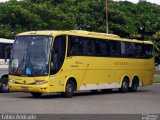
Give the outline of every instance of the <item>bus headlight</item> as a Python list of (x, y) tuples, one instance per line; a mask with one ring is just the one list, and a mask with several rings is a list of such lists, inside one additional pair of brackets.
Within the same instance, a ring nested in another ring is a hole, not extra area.
[(48, 82), (44, 80), (36, 80), (35, 84), (37, 85), (46, 84)]
[(9, 80), (10, 83), (14, 83), (15, 85), (16, 81), (14, 80)]

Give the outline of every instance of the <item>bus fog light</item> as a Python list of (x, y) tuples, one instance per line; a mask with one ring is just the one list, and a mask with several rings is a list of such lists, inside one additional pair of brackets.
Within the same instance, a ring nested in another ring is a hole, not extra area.
[(9, 80), (10, 83), (15, 83), (15, 80)]

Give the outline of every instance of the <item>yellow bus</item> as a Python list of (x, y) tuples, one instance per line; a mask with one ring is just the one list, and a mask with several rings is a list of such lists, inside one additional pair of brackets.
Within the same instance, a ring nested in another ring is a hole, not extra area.
[(154, 56), (153, 58), (154, 51), (152, 42), (146, 41), (141, 41), (132, 39), (128, 39), (122, 38), (116, 35), (110, 34), (101, 33), (84, 31), (78, 30), (72, 30), (70, 31), (33, 31), (21, 33), (17, 35), (12, 49), (11, 54), (9, 70), (9, 87), (10, 91), (14, 91), (29, 92), (35, 97), (40, 97), (44, 93), (49, 93), (54, 92), (61, 93), (66, 97), (72, 97), (75, 91), (86, 90), (96, 91), (97, 90), (118, 89), (122, 92), (125, 93), (129, 91), (135, 92), (139, 86), (144, 86), (151, 85), (153, 81), (154, 67)]

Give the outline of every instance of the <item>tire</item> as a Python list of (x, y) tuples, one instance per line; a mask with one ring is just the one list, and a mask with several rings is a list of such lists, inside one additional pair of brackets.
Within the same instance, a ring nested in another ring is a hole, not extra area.
[(132, 83), (132, 85), (130, 89), (128, 90), (131, 92), (137, 92), (137, 91), (139, 84), (139, 83), (138, 79), (134, 79)]
[(129, 80), (126, 78), (124, 78), (120, 89), (119, 89), (121, 93), (127, 93), (129, 89)]
[(4, 77), (3, 77), (0, 82), (0, 92), (5, 93), (9, 92), (8, 82), (8, 78)]
[(43, 93), (33, 92), (31, 92), (31, 95), (36, 98), (37, 98), (41, 97)]
[(66, 98), (70, 98), (74, 95), (75, 85), (72, 81), (68, 81), (66, 85), (65, 92), (62, 93), (62, 96)]

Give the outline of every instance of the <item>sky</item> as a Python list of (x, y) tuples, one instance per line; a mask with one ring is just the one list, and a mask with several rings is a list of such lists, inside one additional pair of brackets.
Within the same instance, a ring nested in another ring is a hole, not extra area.
[[(160, 5), (160, 0), (147, 0), (148, 2), (155, 3)], [(126, 0), (134, 3), (136, 3), (140, 0)], [(10, 0), (0, 0), (0, 2), (3, 2), (8, 1)], [(127, 1), (125, 0), (113, 0), (116, 1)]]
[[(160, 5), (160, 0), (145, 0), (148, 2), (155, 3)], [(113, 0), (116, 1), (129, 1), (134, 3), (138, 3), (139, 0)]]
[(0, 2), (3, 2), (8, 1), (10, 0), (0, 0)]

